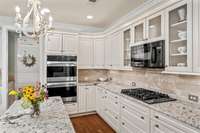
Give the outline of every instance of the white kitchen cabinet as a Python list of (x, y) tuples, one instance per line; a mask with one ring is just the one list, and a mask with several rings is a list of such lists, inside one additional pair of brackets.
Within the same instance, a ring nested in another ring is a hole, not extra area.
[(123, 32), (123, 67), (129, 69), (131, 69), (131, 47), (130, 45), (132, 41), (132, 28), (130, 27), (128, 27), (124, 29)]
[(154, 14), (143, 19), (139, 21), (134, 23), (133, 26), (133, 35), (132, 33), (133, 41), (133, 45), (137, 45), (144, 44), (149, 42), (153, 42), (161, 40), (164, 40), (164, 12), (162, 11), (159, 12)]
[(129, 130), (136, 131), (138, 133), (150, 133), (150, 110), (147, 108), (136, 103), (130, 101), (123, 98), (120, 99), (121, 103), (121, 122), (122, 130), (127, 130), (127, 127)]
[(67, 103), (69, 104), (64, 104), (67, 111), (67, 113), (71, 115), (72, 114), (76, 114), (78, 111), (78, 104), (76, 103)]
[(111, 49), (112, 47), (111, 54), (111, 60), (112, 68), (115, 69), (119, 69), (123, 67), (123, 37), (121, 32), (118, 32), (111, 35)]
[(105, 56), (104, 52), (105, 46), (105, 42), (104, 38), (97, 38), (99, 39), (94, 39), (94, 67), (97, 68), (104, 68), (105, 64)]
[(145, 41), (146, 37), (146, 33), (145, 28), (146, 28), (145, 23), (145, 19), (144, 19), (142, 20), (141, 20), (133, 24), (133, 41), (134, 45), (137, 45), (141, 43), (142, 45)]
[(185, 125), (184, 125), (176, 120), (175, 120), (155, 111), (152, 111), (151, 118), (151, 133), (198, 133), (200, 132), (196, 130), (189, 127)]
[(196, 73), (200, 73), (200, 51), (199, 53), (200, 49), (200, 42), (199, 44), (200, 40), (200, 1), (198, 0), (193, 0), (193, 71)]
[(79, 113), (89, 112), (97, 110), (96, 109), (96, 87), (94, 86), (79, 86), (78, 91), (78, 107)]
[(49, 33), (46, 38), (47, 39), (46, 42), (46, 52), (51, 53), (60, 53), (62, 50), (62, 34), (50, 33)]
[(96, 110), (98, 114), (102, 117), (103, 116), (104, 106), (105, 106), (104, 102), (105, 96), (104, 89), (97, 87), (96, 94)]
[(93, 51), (94, 53), (93, 48), (94, 50), (93, 45), (93, 40), (92, 38), (84, 37), (80, 37), (79, 44), (79, 49), (78, 60), (78, 64), (80, 68), (90, 68), (94, 66), (94, 55)]
[(166, 11), (166, 68), (165, 70), (169, 72), (192, 72), (193, 62), (192, 47), (193, 49), (192, 32), (192, 0), (182, 0), (182, 1), (176, 4), (169, 7)]
[(112, 65), (112, 49), (111, 36), (107, 36), (106, 38), (105, 36), (105, 68), (110, 69), (111, 69)]
[(78, 36), (76, 35), (72, 35), (64, 34), (63, 37), (63, 52), (68, 53), (66, 54), (72, 53), (73, 54), (77, 54), (78, 50)]

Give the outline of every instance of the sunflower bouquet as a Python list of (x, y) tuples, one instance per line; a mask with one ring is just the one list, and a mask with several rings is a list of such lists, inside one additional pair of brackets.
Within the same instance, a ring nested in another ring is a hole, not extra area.
[(38, 81), (35, 86), (31, 85), (24, 86), (23, 88), (19, 88), (18, 90), (11, 90), (9, 93), (9, 95), (16, 96), (17, 98), (22, 100), (22, 104), (21, 104), (24, 109), (31, 108), (32, 106), (33, 112), (31, 115), (32, 116), (36, 115), (39, 116), (40, 112), (40, 103), (41, 103), (48, 99), (48, 97), (47, 93), (46, 88), (45, 86), (41, 86), (41, 85)]

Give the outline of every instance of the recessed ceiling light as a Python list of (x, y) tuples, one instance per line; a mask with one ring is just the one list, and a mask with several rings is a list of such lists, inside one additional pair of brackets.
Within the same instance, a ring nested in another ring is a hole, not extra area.
[(87, 18), (88, 19), (90, 20), (94, 18), (92, 15), (88, 15)]

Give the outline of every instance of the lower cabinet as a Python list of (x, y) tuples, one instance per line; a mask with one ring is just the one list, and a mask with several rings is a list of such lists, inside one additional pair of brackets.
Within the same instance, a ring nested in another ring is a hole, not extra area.
[(97, 112), (114, 130), (118, 133), (198, 133), (200, 132), (195, 129), (194, 129), (189, 126), (183, 124), (178, 121), (168, 117), (149, 108), (137, 102), (132, 101), (125, 98), (121, 96), (106, 90), (107, 89), (101, 88), (97, 88), (96, 101), (96, 108)]
[(149, 118), (150, 111), (149, 109), (138, 104), (127, 100), (123, 98), (121, 98), (121, 109), (120, 107), (121, 113), (121, 132), (124, 133), (129, 133), (130, 131), (134, 131), (134, 133), (150, 133), (150, 116)]
[(96, 109), (97, 107), (97, 112), (111, 127), (117, 132), (121, 131), (120, 130), (120, 111), (119, 96), (105, 90), (101, 88), (97, 88), (97, 105)]
[(196, 129), (191, 129), (191, 128), (184, 125), (178, 122), (177, 121), (163, 115), (155, 111), (152, 111), (151, 118), (151, 133), (199, 133), (199, 131), (194, 130)]
[(96, 86), (79, 86), (78, 89), (78, 112), (80, 113), (89, 112), (96, 111)]
[(68, 103), (70, 104), (65, 104), (65, 107), (69, 115), (70, 114), (71, 115), (72, 114), (76, 114), (78, 111), (78, 104), (76, 103)]

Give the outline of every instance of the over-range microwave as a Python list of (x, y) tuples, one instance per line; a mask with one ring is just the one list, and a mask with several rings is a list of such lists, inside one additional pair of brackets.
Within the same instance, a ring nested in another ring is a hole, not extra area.
[(165, 41), (163, 40), (161, 41), (160, 41), (144, 44), (135, 46), (131, 46), (131, 66), (134, 67), (154, 68), (164, 68), (165, 66)]

